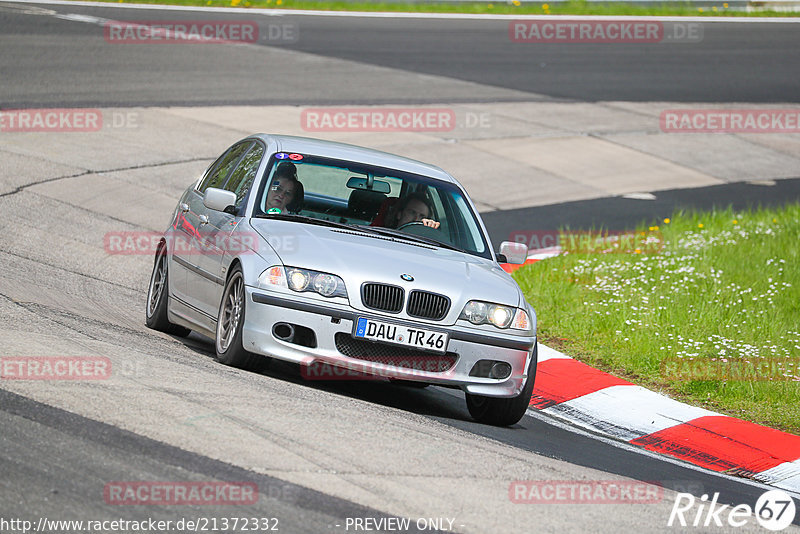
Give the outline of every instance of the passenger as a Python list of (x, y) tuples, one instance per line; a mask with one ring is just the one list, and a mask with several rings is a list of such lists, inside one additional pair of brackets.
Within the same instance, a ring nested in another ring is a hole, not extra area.
[(286, 212), (295, 213), (299, 212), (302, 208), (304, 196), (304, 189), (302, 184), (297, 178), (297, 168), (292, 162), (281, 162), (278, 166), (272, 178), (269, 188), (265, 205), (265, 209), (268, 213), (272, 209), (279, 209), (281, 213)]
[(389, 228), (400, 228), (405, 225), (414, 222), (420, 222), (425, 226), (435, 229), (439, 228), (440, 223), (431, 218), (432, 210), (425, 196), (419, 193), (413, 193), (399, 199), (392, 207), (386, 218), (386, 222), (385, 226)]

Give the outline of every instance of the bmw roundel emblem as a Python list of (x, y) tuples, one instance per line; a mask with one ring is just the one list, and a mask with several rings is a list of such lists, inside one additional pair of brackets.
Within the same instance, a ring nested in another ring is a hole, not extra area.
[(400, 276), (402, 280), (409, 282), (414, 281), (414, 277), (408, 274), (403, 274)]

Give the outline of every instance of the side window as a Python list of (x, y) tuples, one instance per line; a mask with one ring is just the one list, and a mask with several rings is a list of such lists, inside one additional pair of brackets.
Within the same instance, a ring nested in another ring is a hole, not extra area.
[(237, 196), (236, 208), (238, 209), (248, 192), (253, 182), (265, 151), (264, 146), (259, 143), (255, 143), (253, 147), (247, 152), (238, 165), (225, 185), (225, 189), (234, 192)]
[(200, 191), (204, 190), (205, 184), (209, 178), (210, 175), (214, 173), (214, 172), (225, 158), (228, 152), (226, 152), (215, 160), (204, 172), (202, 176), (202, 179), (198, 185), (197, 184), (196, 190)]
[(450, 232), (445, 207), (442, 200), (441, 195), (446, 194), (444, 191), (441, 191), (433, 187), (428, 187), (428, 197), (432, 200), (431, 204), (433, 209), (432, 217), (437, 221), (440, 222), (441, 231), (446, 235), (450, 235)]
[(203, 181), (198, 189), (201, 194), (209, 187), (221, 188), (225, 183), (229, 173), (234, 166), (247, 149), (251, 146), (252, 141), (247, 141), (234, 146), (222, 157), (220, 162), (216, 167)]

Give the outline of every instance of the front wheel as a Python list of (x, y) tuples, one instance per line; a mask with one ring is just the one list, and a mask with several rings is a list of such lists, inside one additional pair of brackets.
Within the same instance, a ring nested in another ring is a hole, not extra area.
[(535, 343), (525, 385), (519, 395), (509, 398), (496, 398), (466, 393), (466, 404), (471, 415), (477, 422), (498, 426), (509, 426), (518, 422), (524, 415), (529, 405), (534, 387), (538, 356), (538, 343)]
[(152, 329), (182, 337), (188, 336), (190, 330), (182, 326), (171, 323), (168, 319), (167, 308), (167, 303), (169, 296), (168, 259), (165, 245), (161, 244), (157, 251), (148, 291), (146, 307), (146, 326)]
[(216, 355), (218, 360), (224, 364), (243, 369), (256, 370), (263, 368), (270, 361), (267, 357), (255, 354), (245, 350), (242, 344), (242, 331), (245, 321), (246, 306), (245, 305), (246, 297), (243, 274), (241, 268), (237, 265), (231, 272), (224, 289), (218, 315), (215, 341)]

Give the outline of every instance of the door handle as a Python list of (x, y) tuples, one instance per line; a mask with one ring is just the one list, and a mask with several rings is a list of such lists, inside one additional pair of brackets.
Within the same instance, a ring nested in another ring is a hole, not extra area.
[(199, 220), (201, 225), (203, 225), (208, 224), (209, 220), (208, 216), (203, 214), (204, 215), (199, 215)]

